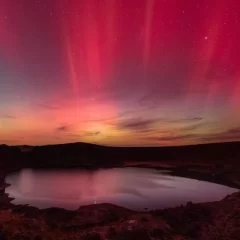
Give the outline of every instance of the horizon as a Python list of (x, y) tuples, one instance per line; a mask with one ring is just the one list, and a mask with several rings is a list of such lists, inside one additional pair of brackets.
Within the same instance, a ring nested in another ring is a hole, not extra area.
[(212, 145), (231, 144), (240, 144), (240, 141), (228, 141), (224, 142), (218, 142), (204, 143), (200, 143), (185, 145), (164, 145), (150, 146), (146, 146), (124, 145), (115, 146), (113, 145), (106, 145), (93, 143), (83, 142), (68, 142), (55, 144), (37, 145), (30, 145), (24, 144), (20, 145), (16, 145), (0, 144), (0, 146), (17, 147), (35, 147), (54, 146), (64, 145), (79, 144), (86, 144), (98, 146), (102, 147), (125, 148), (162, 148), (181, 147), (188, 147), (195, 146)]
[(172, 0), (164, 1), (144, 0), (129, 2), (129, 0), (85, 0), (81, 1), (69, 0), (46, 0), (40, 1), (30, 0), (16, 1), (2, 0), (0, 27), (0, 144), (37, 146), (81, 142), (120, 147), (150, 147), (182, 146), (240, 141), (240, 74), (239, 70), (240, 34), (239, 28), (240, 18), (240, 4), (234, 0), (212, 1), (205, 0), (197, 1)]

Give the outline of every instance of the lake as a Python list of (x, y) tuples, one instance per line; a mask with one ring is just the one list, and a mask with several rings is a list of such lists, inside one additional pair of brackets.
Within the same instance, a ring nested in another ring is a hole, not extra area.
[(144, 208), (153, 209), (160, 209), (177, 206), (191, 201), (195, 203), (220, 200), (228, 194), (238, 191), (237, 189), (213, 183), (175, 176), (171, 176), (168, 171), (158, 170), (146, 168), (115, 168), (111, 169), (87, 170), (42, 170), (24, 169), (16, 173), (6, 176), (6, 182), (12, 185), (6, 189), (6, 193), (9, 193), (10, 197), (14, 198), (13, 204), (28, 204), (39, 208), (58, 207), (74, 210), (80, 206), (99, 203), (111, 203), (131, 209), (136, 210), (144, 210)]

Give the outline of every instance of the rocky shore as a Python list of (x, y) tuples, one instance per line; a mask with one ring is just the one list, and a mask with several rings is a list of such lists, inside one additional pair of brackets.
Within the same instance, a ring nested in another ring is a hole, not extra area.
[(113, 205), (107, 204), (92, 205), (81, 207), (77, 211), (72, 211), (56, 208), (52, 208), (41, 210), (34, 207), (26, 206), (15, 206), (11, 204), (0, 205), (0, 239), (19, 240), (23, 239), (28, 240), (38, 240), (42, 239), (51, 240), (72, 240), (70, 239), (95, 240), (107, 239), (112, 240), (130, 240), (134, 239), (139, 240), (198, 240), (240, 240), (240, 192), (228, 196), (217, 202), (194, 204), (190, 202), (186, 205), (168, 209), (146, 212), (137, 212)]

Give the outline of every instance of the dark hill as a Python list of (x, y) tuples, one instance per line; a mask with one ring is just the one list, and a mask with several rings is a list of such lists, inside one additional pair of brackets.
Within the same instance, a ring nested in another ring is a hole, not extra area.
[(184, 146), (170, 147), (110, 147), (78, 142), (80, 143), (74, 143), (54, 145), (39, 146), (33, 147), (27, 146), (31, 151), (21, 151), (21, 147), (11, 147), (4, 145), (0, 145), (0, 165), (9, 167), (13, 166), (28, 167), (73, 167), (77, 166), (92, 167), (121, 165), (124, 161), (168, 161), (195, 162), (216, 162), (220, 163), (233, 162), (238, 163), (240, 159), (240, 142), (222, 143)]
[(19, 168), (23, 163), (24, 162), (23, 157), (24, 157), (21, 152), (19, 148), (18, 147), (10, 146), (12, 147), (5, 145), (0, 145), (0, 169), (3, 170), (15, 168)]
[(95, 166), (118, 165), (125, 161), (192, 161), (225, 162), (235, 162), (240, 160), (240, 142), (233, 142), (231, 143), (223, 143), (209, 144), (185, 146), (169, 147), (108, 147), (85, 143), (75, 143), (56, 145), (39, 146), (32, 149), (33, 150), (24, 154), (26, 156), (28, 164), (34, 165), (49, 166), (84, 166), (88, 165)]

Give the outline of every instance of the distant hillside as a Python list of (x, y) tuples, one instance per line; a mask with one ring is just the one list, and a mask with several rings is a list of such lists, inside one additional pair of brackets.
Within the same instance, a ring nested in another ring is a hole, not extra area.
[(34, 147), (35, 149), (35, 146), (23, 145), (17, 145), (19, 146), (15, 146), (18, 147), (21, 151), (22, 152), (26, 152), (31, 151)]
[(98, 166), (108, 166), (119, 165), (126, 161), (193, 161), (226, 162), (233, 162), (240, 161), (240, 142), (223, 143), (196, 145), (187, 146), (169, 147), (110, 147), (78, 142), (80, 143), (74, 143), (55, 145), (37, 146), (35, 147), (27, 146), (28, 151), (20, 151), (21, 147), (9, 147), (5, 145), (0, 145), (0, 163), (7, 162), (7, 165), (15, 165), (25, 167), (51, 167)]
[(32, 167), (32, 163), (35, 166), (41, 166), (43, 167), (47, 165), (52, 167), (59, 166), (92, 166), (105, 165), (111, 162), (110, 160), (111, 156), (112, 156), (111, 149), (107, 147), (100, 146), (92, 144), (82, 143), (70, 143), (72, 144), (51, 145), (34, 147), (32, 151), (24, 153), (28, 161), (28, 162)]

